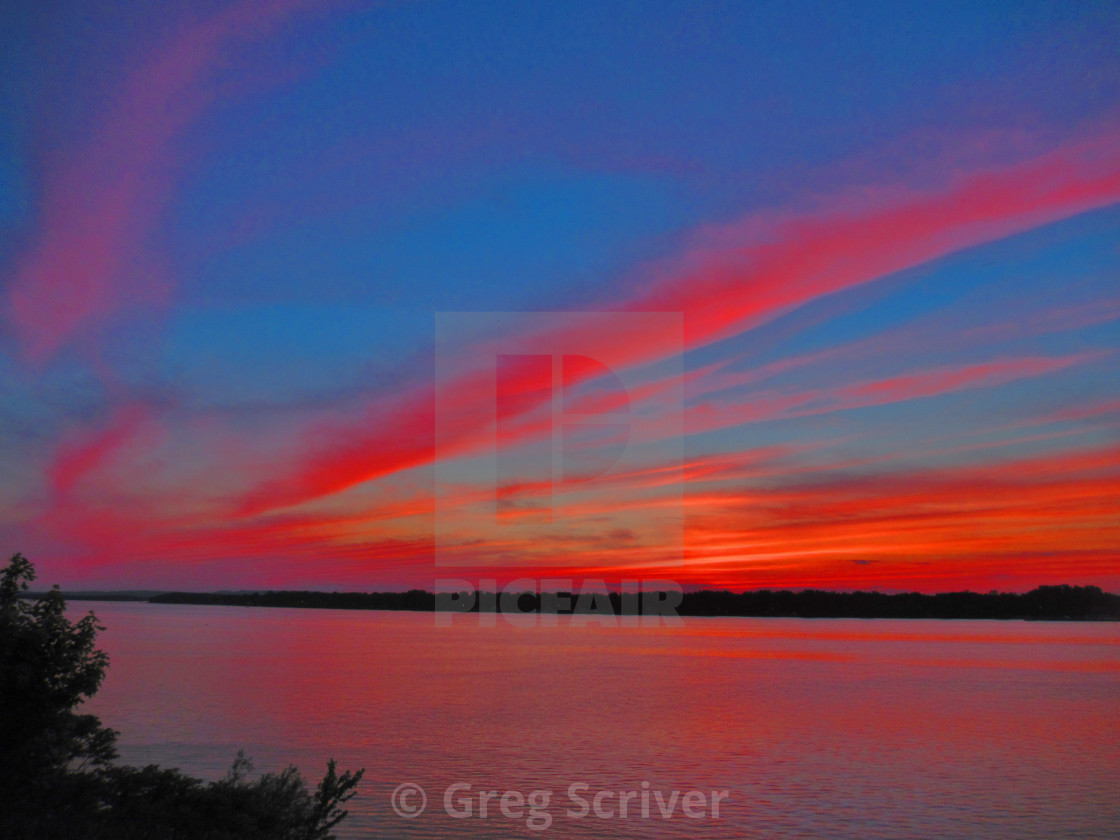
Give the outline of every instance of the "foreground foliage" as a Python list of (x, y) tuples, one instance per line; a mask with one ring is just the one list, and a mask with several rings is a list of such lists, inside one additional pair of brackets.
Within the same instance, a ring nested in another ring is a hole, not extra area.
[(0, 574), (0, 837), (16, 840), (192, 840), (326, 840), (347, 812), (341, 807), (353, 796), (364, 771), (337, 773), (334, 760), (329, 761), (326, 774), (313, 793), (295, 767), (251, 779), (252, 763), (240, 752), (225, 779), (210, 783), (154, 765), (141, 768), (114, 764), (116, 731), (103, 726), (96, 716), (75, 711), (100, 688), (109, 661), (105, 653), (95, 648), (97, 633), (103, 629), (92, 612), (74, 624), (65, 617), (66, 605), (57, 587), (35, 602), (19, 597), (36, 575), (30, 561), (16, 553)]

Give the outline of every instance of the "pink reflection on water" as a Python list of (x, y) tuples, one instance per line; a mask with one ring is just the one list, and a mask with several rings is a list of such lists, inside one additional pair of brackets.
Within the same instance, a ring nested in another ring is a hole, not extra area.
[[(368, 774), (345, 835), (418, 838), (539, 836), (518, 822), (450, 819), (442, 813), (442, 792), (456, 780), (491, 789), (554, 789), (553, 814), (563, 815), (563, 792), (573, 780), (615, 790), (636, 788), (643, 780), (663, 789), (729, 789), (732, 795), (719, 820), (558, 820), (545, 836), (704, 837), (772, 836), (1041, 838), (1109, 835), (1120, 822), (1112, 777), (1120, 744), (1120, 627), (1114, 624), (764, 619), (689, 619), (682, 628), (478, 627), (476, 616), (457, 616), (453, 628), (437, 628), (429, 614), (97, 604), (113, 665), (92, 709), (120, 731), (122, 759), (134, 763), (157, 762), (216, 779), (243, 746), (263, 771), (294, 762), (314, 778), (330, 755)], [(401, 821), (388, 808), (388, 794), (402, 781), (415, 781), (429, 790), (429, 811), (416, 821)]]

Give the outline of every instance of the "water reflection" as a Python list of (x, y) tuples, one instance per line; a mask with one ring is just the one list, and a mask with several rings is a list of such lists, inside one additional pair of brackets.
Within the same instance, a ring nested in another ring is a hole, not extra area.
[[(1120, 740), (1120, 626), (1112, 624), (708, 618), (687, 620), (683, 628), (477, 627), (477, 617), (457, 616), (453, 628), (437, 628), (426, 614), (108, 604), (94, 605), (107, 628), (101, 640), (113, 659), (108, 678), (90, 707), (118, 730), (123, 762), (156, 762), (209, 778), (219, 777), (242, 746), (264, 771), (294, 762), (313, 780), (331, 755), (345, 768), (365, 766), (366, 776), (343, 837), (617, 837), (1044, 838), (1117, 836), (1120, 817), (1113, 779)], [(719, 816), (611, 819), (565, 817), (572, 782), (599, 791), (730, 791)], [(471, 792), (551, 790), (551, 827), (539, 832), (491, 807), (486, 818), (453, 819), (444, 812), (443, 794), (454, 783), (471, 784)], [(429, 793), (426, 813), (406, 821), (390, 810), (390, 794), (403, 782), (416, 782)]]

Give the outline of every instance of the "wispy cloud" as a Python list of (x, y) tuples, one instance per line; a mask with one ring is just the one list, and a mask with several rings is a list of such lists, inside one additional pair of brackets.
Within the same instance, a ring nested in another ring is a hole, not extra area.
[[(1105, 139), (1080, 144), (1008, 170), (974, 174), (936, 194), (893, 196), (884, 206), (847, 208), (779, 222), (754, 217), (721, 232), (717, 246), (698, 247), (659, 270), (652, 290), (615, 304), (622, 311), (683, 311), (686, 325), (686, 349), (696, 348), (724, 336), (750, 328), (815, 299), (969, 247), (1120, 200), (1120, 160)], [(322, 444), (323, 436), (308, 437), (308, 445), (247, 497), (242, 508), (249, 513), (304, 502), (432, 459), (435, 450), (422, 439), (424, 431), (432, 429), (430, 392), (419, 390), (384, 417), (337, 425), (338, 438)], [(660, 342), (657, 336), (619, 336), (619, 356), (638, 366), (680, 350)], [(952, 374), (944, 371), (880, 386), (885, 391), (945, 389)], [(755, 406), (747, 411), (794, 412), (809, 401), (808, 395), (775, 396), (769, 406)], [(993, 380), (1011, 374), (1005, 363), (955, 375)], [(478, 391), (472, 373), (455, 386), (465, 411)], [(872, 394), (847, 394), (849, 405), (874, 403)], [(568, 346), (580, 347), (580, 337), (572, 334)], [(1068, 363), (1038, 361), (1039, 365)]]
[(7, 292), (4, 310), (28, 362), (45, 364), (67, 344), (89, 342), (123, 310), (166, 305), (172, 293), (172, 280), (149, 242), (173, 194), (182, 156), (175, 143), (187, 126), (225, 94), (213, 77), (237, 43), (267, 36), (297, 15), (341, 5), (310, 0), (269, 0), (265, 2), (242, 2), (186, 28), (123, 82), (108, 111), (98, 115), (88, 141), (80, 148), (49, 154), (45, 161), (37, 242), (20, 260)]

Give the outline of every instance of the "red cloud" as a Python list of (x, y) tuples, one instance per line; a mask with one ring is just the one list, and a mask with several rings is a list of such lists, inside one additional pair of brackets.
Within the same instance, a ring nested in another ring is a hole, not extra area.
[[(720, 247), (698, 247), (661, 274), (653, 289), (614, 306), (627, 311), (683, 311), (687, 350), (751, 327), (817, 297), (862, 284), (949, 253), (1120, 200), (1120, 159), (1107, 137), (1097, 142), (1077, 145), (1009, 170), (971, 175), (938, 194), (905, 195), (880, 206), (841, 209), (779, 223), (753, 218), (723, 232)], [(405, 405), (384, 418), (340, 428), (341, 441), (309, 446), (276, 476), (251, 492), (241, 510), (255, 512), (312, 499), (431, 460), (435, 451), (416, 431), (430, 428), (431, 393), (417, 391)], [(654, 361), (681, 349), (664, 345), (657, 338), (621, 334), (609, 337), (619, 345), (618, 357), (636, 364)], [(807, 395), (775, 396), (767, 412), (796, 412), (807, 401)], [(457, 387), (456, 410), (469, 411), (477, 389), (471, 385), (470, 374)], [(899, 381), (881, 388), (935, 388), (935, 384)], [(998, 378), (999, 362), (995, 369), (970, 374)], [(461, 441), (465, 449), (490, 443)], [(570, 347), (580, 347), (579, 336), (571, 336)], [(872, 396), (848, 395), (853, 402)]]

